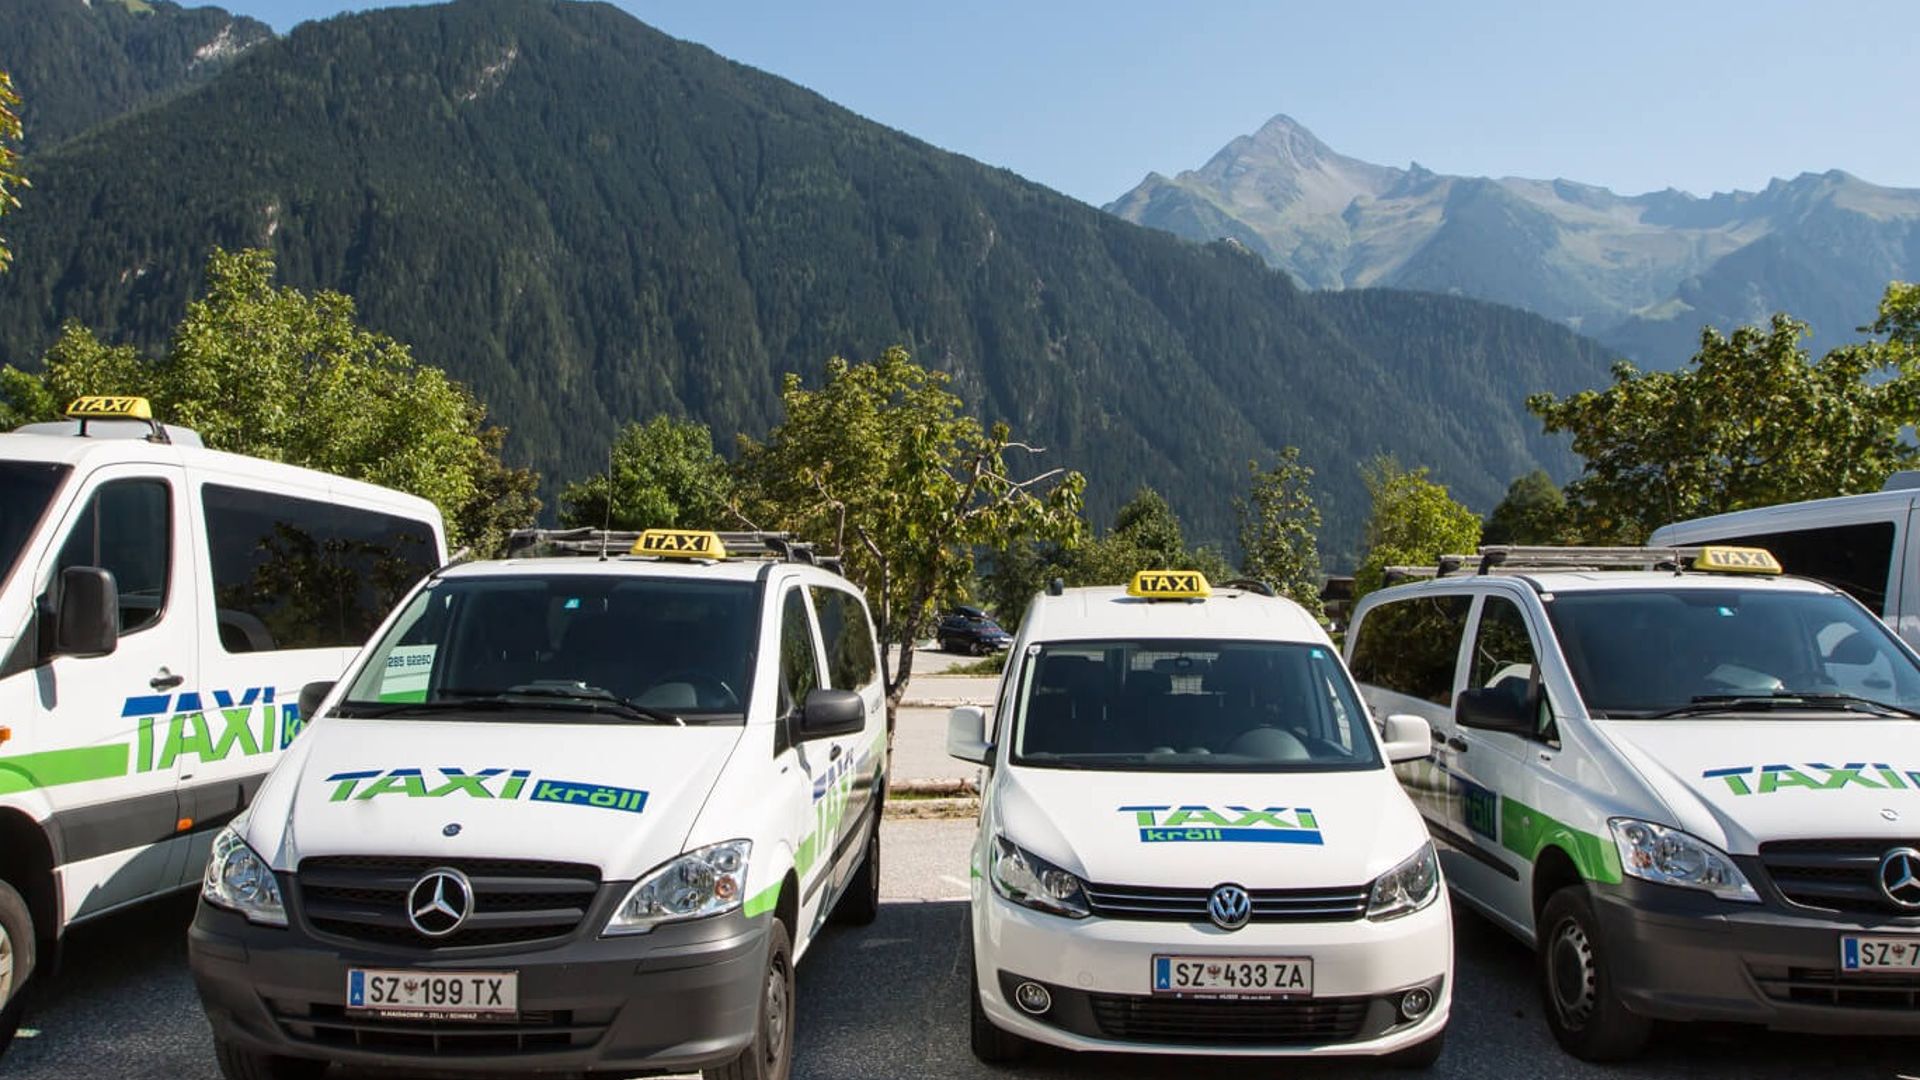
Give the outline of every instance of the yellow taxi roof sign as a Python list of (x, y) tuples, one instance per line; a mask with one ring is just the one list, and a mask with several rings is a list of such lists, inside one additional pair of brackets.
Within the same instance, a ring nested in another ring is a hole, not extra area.
[(145, 397), (132, 396), (93, 395), (76, 398), (66, 409), (65, 416), (71, 419), (127, 419), (151, 421), (153, 417), (150, 402)]
[(1142, 570), (1135, 573), (1127, 589), (1128, 596), (1152, 599), (1185, 599), (1204, 598), (1210, 595), (1210, 586), (1202, 572), (1191, 570)]
[(1694, 563), (1695, 569), (1718, 572), (1764, 574), (1777, 575), (1783, 573), (1782, 566), (1771, 552), (1763, 548), (1723, 546), (1708, 546), (1702, 548)]
[(702, 530), (650, 529), (642, 533), (631, 549), (630, 554), (674, 558), (721, 560), (727, 557), (726, 548), (716, 532)]

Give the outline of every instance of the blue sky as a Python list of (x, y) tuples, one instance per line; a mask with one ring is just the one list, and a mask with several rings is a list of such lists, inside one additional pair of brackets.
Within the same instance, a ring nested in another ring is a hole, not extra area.
[[(937, 5), (908, 0), (617, 0), (621, 6), (662, 30), (807, 86), (856, 112), (1097, 204), (1112, 200), (1152, 170), (1170, 174), (1200, 165), (1226, 141), (1285, 111), (1342, 153), (1395, 166), (1414, 160), (1437, 172), (1575, 179), (1633, 193), (1673, 186), (1699, 193), (1760, 187), (1771, 177), (1840, 168), (1880, 184), (1920, 188), (1920, 24), (1912, 0), (1800, 3), (1777, 0), (1610, 0), (1601, 4), (1377, 0), (1365, 5), (1335, 3), (993, 0)], [(332, 0), (232, 0), (224, 5), (286, 30), (299, 21), (357, 7)]]

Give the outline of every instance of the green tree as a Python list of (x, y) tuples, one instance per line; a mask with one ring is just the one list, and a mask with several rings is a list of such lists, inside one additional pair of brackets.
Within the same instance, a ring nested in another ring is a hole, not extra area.
[(610, 451), (612, 511), (609, 515), (609, 474), (604, 472), (567, 485), (560, 494), (562, 525), (600, 527), (609, 520), (616, 529), (642, 530), (650, 527), (713, 528), (728, 522), (731, 479), (728, 464), (715, 450), (709, 428), (704, 424), (659, 414), (643, 424), (631, 422), (616, 439)]
[(1537, 393), (1527, 403), (1549, 432), (1569, 432), (1585, 469), (1566, 491), (1575, 525), (1588, 542), (1640, 542), (1661, 523), (1749, 507), (1875, 490), (1892, 471), (1920, 463), (1920, 453), (1904, 432), (1920, 418), (1920, 369), (1914, 348), (1920, 340), (1920, 287), (1898, 283), (1889, 286), (1872, 332), (1885, 338), (1841, 347), (1814, 362), (1801, 345), (1808, 327), (1785, 315), (1776, 315), (1767, 327), (1741, 327), (1726, 337), (1708, 327), (1699, 351), (1682, 371), (1644, 373), (1624, 361), (1613, 368), (1613, 385), (1564, 397)]
[(1221, 554), (1207, 547), (1188, 548), (1181, 522), (1163, 496), (1144, 484), (1116, 513), (1112, 528), (1098, 537), (1068, 544), (1041, 541), (1018, 544), (993, 552), (993, 567), (981, 584), (984, 597), (995, 612), (1010, 620), (1019, 618), (1032, 598), (1056, 577), (1068, 586), (1124, 585), (1140, 569), (1195, 569), (1218, 583), (1237, 575)]
[(130, 346), (108, 346), (79, 324), (68, 324), (44, 358), (43, 386), (37, 392), (16, 374), (0, 374), (0, 390), (12, 410), (24, 413), (85, 394), (135, 394), (150, 398), (159, 417), (197, 430), (209, 447), (313, 468), (410, 492), (435, 502), (445, 516), (450, 540), (494, 549), (510, 527), (530, 523), (538, 507), (532, 473), (507, 467), (498, 458), (504, 432), (485, 424), (485, 409), (465, 388), (434, 367), (416, 364), (405, 345), (357, 326), (352, 299), (326, 290), (310, 295), (272, 283), (276, 267), (269, 252), (214, 250), (208, 264), (206, 294), (191, 303), (162, 360), (150, 362)]
[(1397, 565), (1432, 565), (1441, 554), (1474, 552), (1480, 541), (1481, 521), (1472, 511), (1451, 498), (1446, 487), (1428, 479), (1427, 468), (1405, 469), (1391, 456), (1378, 457), (1363, 470), (1363, 481), (1371, 497), (1372, 508), (1365, 535), (1367, 553), (1355, 575), (1355, 598), (1382, 587), (1386, 567)]
[(947, 389), (948, 376), (916, 365), (903, 348), (893, 347), (874, 362), (857, 364), (833, 357), (820, 389), (807, 389), (798, 375), (787, 375), (782, 394), (785, 416), (762, 445), (742, 437), (738, 473), (746, 489), (738, 500), (743, 516), (763, 526), (788, 529), (843, 557), (847, 575), (864, 589), (880, 639), (890, 718), (911, 674), (914, 642), (926, 632), (936, 599), (956, 594), (972, 577), (975, 547), (1004, 548), (1030, 536), (1068, 541), (1078, 534), (1083, 477), (1058, 468), (1017, 479), (1007, 460), (1010, 453), (1030, 455), (1039, 451), (1013, 439), (1004, 423), (989, 428), (961, 412), (961, 400)]
[(1482, 542), (1488, 544), (1511, 544), (1544, 545), (1568, 543), (1573, 540), (1565, 495), (1544, 470), (1537, 469), (1513, 480), (1505, 496), (1489, 515), (1483, 527)]
[[(16, 145), (22, 139), (23, 131), (17, 111), (20, 99), (7, 72), (0, 70), (0, 217), (20, 206), (17, 192), (29, 185), (21, 164), (20, 155)], [(4, 239), (0, 237), (0, 272), (4, 272), (11, 263), (11, 249)]]
[(1244, 571), (1250, 576), (1266, 582), (1319, 618), (1325, 613), (1319, 596), (1321, 569), (1316, 537), (1323, 518), (1312, 492), (1313, 469), (1301, 462), (1298, 448), (1289, 446), (1277, 454), (1271, 467), (1263, 470), (1257, 460), (1248, 461), (1249, 493), (1232, 501), (1238, 519)]

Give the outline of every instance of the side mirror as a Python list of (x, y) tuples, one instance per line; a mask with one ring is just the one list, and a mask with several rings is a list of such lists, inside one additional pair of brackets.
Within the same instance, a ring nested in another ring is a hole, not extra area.
[(104, 656), (113, 653), (117, 647), (119, 606), (116, 580), (110, 571), (93, 567), (69, 567), (60, 574), (53, 646), (55, 654), (82, 657)]
[(1392, 714), (1385, 719), (1382, 732), (1383, 750), (1391, 764), (1429, 758), (1433, 754), (1431, 725), (1424, 717), (1408, 714)]
[(298, 696), (298, 709), (302, 725), (312, 720), (321, 703), (336, 684), (332, 681), (316, 681), (305, 684), (301, 689)]
[(985, 765), (989, 763), (993, 748), (986, 740), (986, 713), (981, 707), (971, 705), (955, 707), (950, 711), (948, 722), (947, 749), (949, 755), (959, 760)]
[(864, 729), (866, 720), (865, 703), (858, 693), (850, 690), (818, 688), (808, 692), (795, 732), (796, 741), (805, 741), (857, 733)]
[(1456, 700), (1456, 720), (1463, 727), (1532, 736), (1536, 730), (1536, 710), (1531, 693), (1518, 698), (1509, 690), (1497, 686), (1463, 691)]

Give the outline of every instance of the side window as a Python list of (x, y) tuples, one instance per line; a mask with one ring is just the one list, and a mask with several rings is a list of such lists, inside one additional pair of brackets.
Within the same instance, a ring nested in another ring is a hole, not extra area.
[(54, 575), (70, 567), (89, 566), (108, 570), (114, 575), (119, 597), (119, 630), (123, 635), (156, 624), (166, 607), (170, 584), (172, 524), (170, 486), (160, 479), (129, 479), (105, 483), (96, 490), (60, 550)]
[(277, 494), (209, 484), (201, 490), (221, 643), (229, 653), (361, 645), (410, 586), (435, 567), (436, 555), (431, 529), (426, 523), (389, 514)]
[(827, 657), (830, 681), (833, 688), (862, 690), (873, 682), (877, 669), (872, 633), (863, 606), (850, 594), (829, 587), (813, 587), (811, 592)]
[(1890, 520), (1720, 539), (1708, 542), (1761, 547), (1773, 552), (1787, 573), (1814, 578), (1828, 583), (1855, 597), (1875, 615), (1887, 615), (1886, 594), (1890, 574), (1895, 527)]
[(1471, 599), (1464, 595), (1421, 595), (1380, 605), (1367, 612), (1358, 629), (1350, 668), (1357, 681), (1441, 705), (1451, 705), (1453, 676)]
[[(1483, 604), (1471, 659), (1470, 686), (1474, 688), (1496, 688), (1523, 704), (1534, 695), (1539, 679), (1537, 653), (1521, 609), (1509, 598), (1489, 595)], [(1537, 732), (1542, 738), (1555, 739), (1551, 710), (1542, 694), (1538, 699)]]
[(787, 592), (783, 603), (780, 634), (780, 710), (783, 715), (791, 712), (803, 704), (808, 693), (818, 686), (818, 666), (809, 617), (801, 590), (794, 588)]

